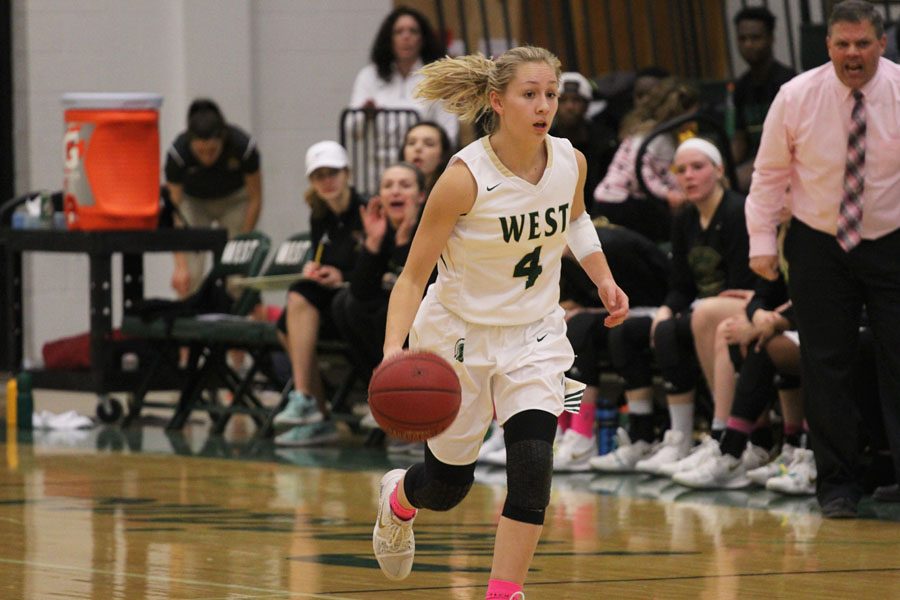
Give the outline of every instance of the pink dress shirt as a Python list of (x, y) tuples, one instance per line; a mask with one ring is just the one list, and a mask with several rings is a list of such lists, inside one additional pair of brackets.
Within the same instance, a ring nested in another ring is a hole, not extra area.
[[(812, 228), (834, 236), (842, 193), (853, 97), (850, 90), (837, 77), (830, 62), (796, 77), (782, 86), (767, 114), (759, 151), (755, 160), (750, 192), (745, 205), (746, 218), (750, 241), (750, 256), (777, 256), (776, 237), (779, 210), (786, 204), (786, 189), (791, 189), (790, 205), (793, 216)], [(861, 230), (863, 239), (875, 239), (900, 228), (900, 66), (881, 57), (874, 77), (861, 89), (865, 97), (866, 124), (866, 159), (864, 169), (865, 184)]]

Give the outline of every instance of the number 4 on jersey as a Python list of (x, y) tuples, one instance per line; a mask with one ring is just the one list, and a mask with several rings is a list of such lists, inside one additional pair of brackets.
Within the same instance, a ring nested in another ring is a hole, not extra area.
[(513, 277), (526, 277), (525, 288), (527, 289), (533, 286), (543, 269), (539, 262), (542, 246), (537, 246), (533, 251), (522, 257), (515, 267), (513, 273)]

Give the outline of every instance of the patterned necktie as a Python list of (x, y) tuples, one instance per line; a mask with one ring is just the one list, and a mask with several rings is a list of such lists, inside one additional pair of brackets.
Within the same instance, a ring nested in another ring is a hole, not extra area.
[(866, 142), (865, 137), (866, 129), (865, 108), (863, 102), (863, 94), (858, 90), (853, 90), (854, 103), (851, 115), (851, 122), (848, 140), (848, 151), (843, 184), (843, 194), (837, 224), (837, 239), (839, 244), (844, 251), (849, 252), (861, 242), (860, 226), (864, 186), (864, 174)]

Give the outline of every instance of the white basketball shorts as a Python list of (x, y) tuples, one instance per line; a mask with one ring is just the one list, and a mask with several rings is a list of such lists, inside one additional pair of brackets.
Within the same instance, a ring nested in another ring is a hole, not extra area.
[(428, 441), (429, 448), (440, 461), (453, 465), (464, 465), (474, 462), (496, 409), (497, 420), (502, 425), (513, 415), (526, 410), (539, 409), (558, 416), (564, 409), (565, 380), (564, 374), (574, 362), (574, 352), (567, 338), (563, 309), (558, 307), (549, 315), (537, 321), (523, 325), (507, 326), (491, 326), (468, 323), (444, 308), (432, 295), (428, 293), (420, 306), (410, 332), (410, 349), (430, 351), (446, 359), (454, 368), (461, 382), (462, 400), (459, 415), (446, 431)]

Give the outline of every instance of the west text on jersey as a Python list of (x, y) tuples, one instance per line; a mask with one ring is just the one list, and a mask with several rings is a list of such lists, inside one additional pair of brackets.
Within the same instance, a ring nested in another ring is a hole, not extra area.
[(504, 241), (508, 243), (512, 241), (520, 241), (527, 228), (527, 239), (532, 240), (542, 237), (548, 237), (560, 232), (565, 232), (568, 221), (567, 215), (569, 208), (569, 203), (545, 209), (542, 219), (540, 211), (535, 211), (518, 215), (499, 217)]

